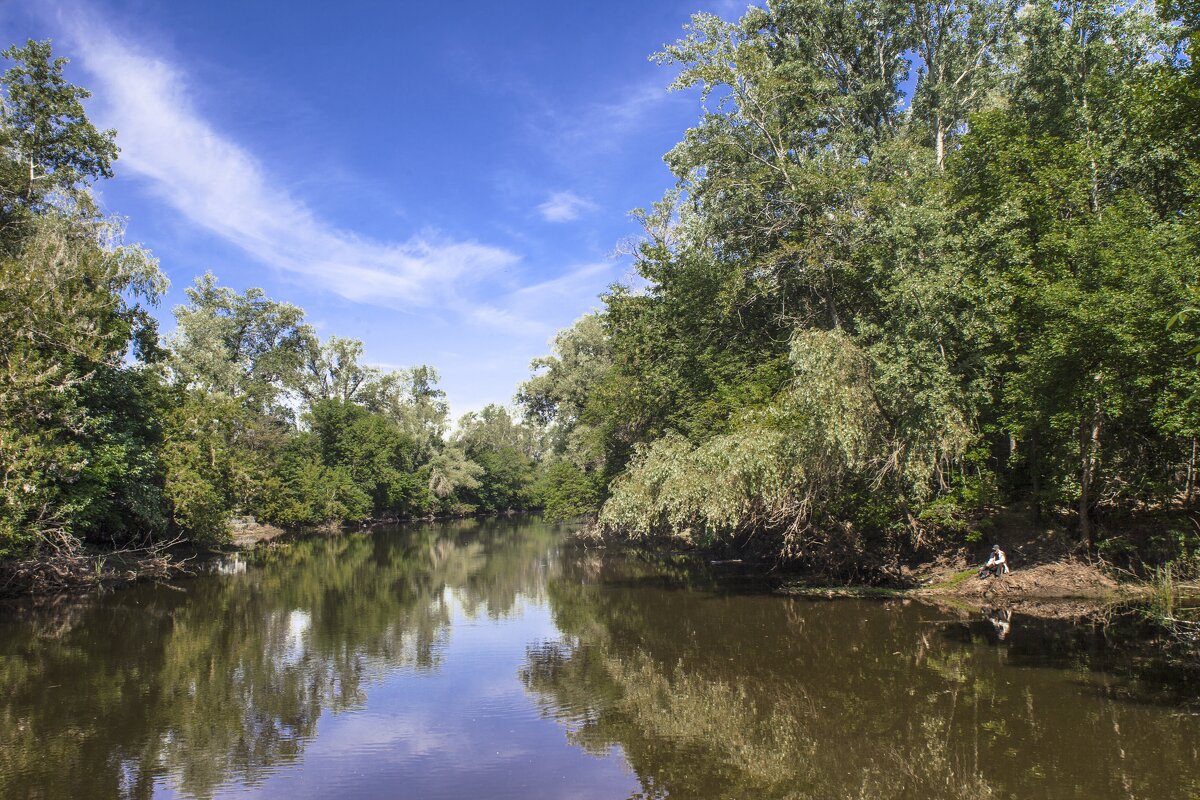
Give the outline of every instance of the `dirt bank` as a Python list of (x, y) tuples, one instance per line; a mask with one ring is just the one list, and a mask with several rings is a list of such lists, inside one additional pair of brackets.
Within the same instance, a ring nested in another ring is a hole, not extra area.
[(1120, 584), (1093, 564), (1071, 559), (1016, 568), (1004, 576), (979, 578), (976, 566), (942, 565), (931, 570), (911, 593), (918, 596), (939, 596), (984, 601), (1031, 599), (1091, 599), (1110, 598), (1117, 599), (1120, 595), (1133, 592), (1134, 588)]
[(248, 520), (235, 520), (230, 526), (230, 542), (233, 547), (240, 549), (251, 549), (260, 544), (272, 541), (285, 533), (283, 529), (273, 525), (261, 524), (250, 519)]

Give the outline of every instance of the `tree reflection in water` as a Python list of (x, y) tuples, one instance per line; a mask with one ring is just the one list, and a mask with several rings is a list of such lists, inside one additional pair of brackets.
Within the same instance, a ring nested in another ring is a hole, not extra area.
[[(1173, 714), (1150, 704), (1113, 701), (1097, 685), (1112, 679), (1097, 672), (1103, 633), (1051, 622), (1012, 626), (1012, 615), (996, 614), (1008, 627), (1002, 644), (990, 618), (965, 623), (933, 608), (905, 602), (791, 600), (708, 590), (661, 582), (662, 569), (620, 561), (598, 571), (595, 563), (550, 582), (550, 599), (563, 639), (530, 647), (522, 677), (546, 715), (562, 722), (572, 742), (597, 753), (620, 747), (640, 780), (643, 798), (800, 798), (1193, 797), (1200, 783), (1195, 753), (1200, 737), (1194, 717)], [(1035, 650), (1058, 650), (1059, 664), (1020, 669), (1022, 642), (1035, 642)]]
[[(1113, 631), (995, 612), (969, 619), (915, 603), (789, 600), (712, 577), (683, 558), (636, 559), (560, 549), (560, 533), (537, 521), (497, 521), (425, 526), (310, 540), (256, 555), (248, 567), (167, 587), (150, 586), (38, 608), (26, 602), (0, 609), (0, 798), (147, 797), (164, 787), (198, 799), (249, 788), (276, 795), (288, 791), (275, 782), (302, 775), (352, 796), (391, 796), (399, 787), (438, 797), (623, 796), (632, 785), (641, 798), (1179, 798), (1200, 796), (1200, 718), (1179, 712), (1179, 698), (1137, 665), (1116, 669), (1108, 643)], [(319, 721), (335, 745), (314, 744)], [(376, 733), (381, 748), (364, 754), (362, 742)]]
[(0, 617), (14, 621), (0, 626), (0, 797), (150, 797), (156, 781), (167, 775), (188, 795), (205, 798), (230, 780), (254, 785), (274, 768), (298, 760), (324, 711), (340, 712), (362, 706), (368, 686), (397, 670), (437, 670), (450, 626), (450, 596), (470, 616), (502, 617), (512, 613), (520, 598), (541, 602), (544, 571), (538, 569), (555, 536), (549, 527), (499, 520), (414, 526), (393, 535), (359, 534), (307, 540), (255, 556), (252, 568), (224, 576), (184, 581), (174, 587), (140, 587), (104, 596), (61, 601), (52, 610), (14, 603)]

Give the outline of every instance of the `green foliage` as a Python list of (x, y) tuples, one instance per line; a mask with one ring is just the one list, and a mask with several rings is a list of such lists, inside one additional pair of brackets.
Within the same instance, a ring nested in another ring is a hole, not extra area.
[(549, 458), (567, 460), (581, 469), (597, 469), (603, 465), (605, 434), (599, 426), (606, 415), (600, 390), (613, 368), (613, 350), (604, 319), (598, 314), (588, 314), (576, 321), (572, 327), (558, 333), (554, 342), (552, 355), (532, 360), (531, 369), (542, 372), (533, 376), (519, 387), (516, 400), (523, 410), (528, 423), (546, 431), (545, 450)]
[(359, 517), (367, 516), (371, 511), (408, 513), (416, 509), (409, 507), (412, 484), (407, 476), (416, 469), (415, 458), (416, 444), (392, 421), (381, 415), (373, 414), (360, 406), (336, 400), (324, 400), (313, 406), (309, 418), (310, 425), (319, 442), (324, 463), (332, 468), (341, 469), (351, 482), (368, 497), (367, 509)]
[(122, 361), (129, 351), (144, 352), (139, 343), (153, 339), (154, 323), (138, 301), (154, 303), (166, 284), (154, 261), (141, 249), (113, 244), (118, 231), (110, 224), (48, 211), (32, 222), (26, 237), (14, 254), (0, 259), (0, 411), (0, 463), (3, 469), (3, 505), (0, 511), (0, 553), (11, 553), (55, 535), (122, 535), (142, 527), (148, 533), (161, 527), (161, 514), (154, 499), (159, 470), (156, 461), (157, 428), (150, 418), (156, 394), (154, 377)]
[(456, 493), (480, 488), (479, 478), (483, 473), (483, 468), (469, 459), (460, 447), (451, 444), (442, 448), (428, 464), (428, 487), (431, 495), (448, 508), (453, 504)]
[(596, 517), (602, 504), (604, 487), (599, 473), (589, 473), (566, 461), (554, 461), (545, 466), (530, 489), (535, 504), (543, 509), (545, 519), (552, 522), (569, 520), (584, 517)]
[[(1095, 519), (1114, 510), (1169, 506), (1195, 498), (1200, 401), (1191, 316), (1200, 266), (1194, 3), (1104, 5), (978, 0), (963, 4), (778, 0), (730, 22), (702, 13), (654, 59), (678, 69), (673, 89), (698, 89), (703, 115), (666, 157), (677, 183), (638, 217), (646, 234), (632, 249), (638, 281), (605, 293), (603, 309), (562, 332), (517, 393), (524, 422), (497, 405), (463, 417), (449, 437), (448, 403), (431, 366), (387, 372), (366, 365), (363, 343), (334, 336), (321, 343), (300, 309), (252, 289), (238, 293), (203, 275), (190, 290), (164, 354), (146, 309), (166, 286), (153, 260), (94, 214), (87, 183), (112, 174), (114, 134), (95, 130), (46, 43), (9, 49), (0, 140), (0, 444), (4, 475), (0, 552), (14, 552), (50, 535), (134, 538), (170, 530), (201, 540), (219, 540), (234, 513), (292, 525), (542, 505), (551, 519), (598, 514), (601, 526), (633, 536), (668, 536), (708, 545), (754, 546), (837, 570), (880, 569), (935, 528), (969, 540), (987, 507), (1015, 500), (1074, 512), (1082, 542), (1091, 546)], [(900, 102), (913, 51), (922, 62), (907, 112)]]
[(162, 460), (166, 469), (165, 495), (170, 505), (173, 527), (202, 542), (216, 542), (224, 539), (229, 517), (235, 505), (236, 486), (246, 482), (245, 463), (239, 456), (252, 454), (238, 452), (234, 445), (234, 437), (245, 420), (244, 411), (229, 398), (213, 398), (197, 393), (187, 393), (167, 416)]
[(0, 460), (0, 557), (26, 554), (42, 545), (73, 544), (77, 539), (140, 540), (167, 535), (207, 544), (223, 541), (234, 514), (290, 525), (526, 507), (540, 435), (516, 423), (503, 410), (490, 408), (464, 421), (457, 444), (446, 442), (448, 405), (436, 371), (427, 365), (388, 373), (363, 364), (363, 342), (340, 337), (319, 340), (299, 307), (270, 299), (258, 287), (237, 293), (207, 273), (187, 289), (187, 303), (175, 309), (177, 327), (164, 344), (147, 309), (167, 288), (155, 259), (136, 245), (123, 244), (121, 226), (99, 217), (89, 195), (90, 181), (110, 177), (117, 154), (113, 131), (99, 131), (87, 120), (82, 103), (90, 93), (63, 80), (64, 59), (54, 57), (48, 42), (32, 42), (2, 52), (11, 65), (0, 77)]
[[(978, 535), (981, 515), (998, 503), (1030, 499), (1039, 507), (1073, 508), (1082, 541), (1091, 545), (1095, 517), (1114, 509), (1169, 504), (1193, 495), (1200, 377), (1185, 359), (1196, 338), (1187, 325), (1199, 263), (1195, 220), (1194, 61), (1179, 55), (1194, 44), (1194, 8), (1167, 5), (1159, 18), (1143, 5), (981, 2), (898, 6), (882, 0), (836, 5), (785, 1), (750, 9), (737, 24), (702, 14), (655, 58), (680, 69), (672, 88), (699, 88), (704, 116), (666, 157), (678, 184), (640, 217), (646, 234), (634, 252), (640, 285), (612, 287), (603, 313), (562, 334), (520, 396), (530, 416), (569, 432), (551, 450), (580, 468), (609, 482), (600, 525), (630, 536), (666, 535), (704, 544), (769, 543), (776, 553), (836, 566), (927, 543), (930, 528), (968, 539)], [(909, 115), (896, 104), (909, 50), (922, 56)], [(604, 343), (604, 367), (588, 369), (577, 354), (582, 340)]]
[(13, 63), (0, 77), (0, 86), (4, 87), (3, 124), (4, 163), (0, 173), (0, 214), (6, 224), (0, 230), (5, 230), (26, 213), (41, 211), (54, 199), (90, 204), (83, 186), (92, 179), (112, 177), (111, 165), (118, 155), (114, 131), (98, 131), (86, 117), (82, 103), (91, 94), (84, 89), (67, 83), (62, 73), (68, 59), (53, 57), (50, 42), (29, 40), (24, 47), (11, 46), (0, 55)]
[(453, 441), (463, 448), (464, 455), (479, 466), (478, 485), (463, 493), (466, 501), (485, 511), (503, 511), (530, 507), (529, 487), (533, 479), (534, 460), (537, 455), (536, 437), (532, 429), (516, 422), (505, 408), (492, 404), (477, 412), (470, 413), (460, 419)]
[(212, 274), (208, 272), (187, 289), (189, 304), (176, 308), (177, 329), (169, 341), (171, 356), (168, 364), (174, 383), (195, 390), (238, 398), (257, 413), (287, 416), (287, 407), (282, 403), (285, 393), (297, 390), (302, 384), (302, 369), (309, 350), (317, 345), (311, 329), (303, 321), (303, 311), (293, 305), (269, 300), (261, 289), (252, 288), (240, 295), (226, 287), (220, 287)]

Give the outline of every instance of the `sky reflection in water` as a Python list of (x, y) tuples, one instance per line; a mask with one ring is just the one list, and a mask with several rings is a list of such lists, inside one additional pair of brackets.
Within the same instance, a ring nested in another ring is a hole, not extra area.
[(259, 555), (246, 568), (165, 587), (147, 586), (97, 597), (12, 604), (0, 608), (0, 797), (31, 797), (675, 798), (962, 797), (1183, 798), (1200, 792), (1200, 720), (1132, 671), (1117, 677), (1102, 630), (1012, 615), (1004, 640), (994, 618), (961, 618), (915, 603), (792, 601), (721, 581), (677, 559), (637, 560), (563, 549), (560, 530), (526, 519), (423, 525), (309, 541)]

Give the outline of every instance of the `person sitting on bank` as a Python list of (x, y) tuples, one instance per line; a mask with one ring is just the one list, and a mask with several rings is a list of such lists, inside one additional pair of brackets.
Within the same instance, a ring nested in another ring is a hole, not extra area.
[(998, 545), (993, 545), (989, 559), (980, 570), (978, 578), (982, 579), (990, 575), (994, 577), (999, 577), (1009, 572), (1005, 554)]

